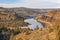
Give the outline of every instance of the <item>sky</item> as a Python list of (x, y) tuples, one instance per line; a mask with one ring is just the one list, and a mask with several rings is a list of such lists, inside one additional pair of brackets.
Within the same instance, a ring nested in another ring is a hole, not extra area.
[(60, 8), (60, 0), (0, 0), (0, 7), (12, 8), (15, 7), (22, 7), (35, 8)]

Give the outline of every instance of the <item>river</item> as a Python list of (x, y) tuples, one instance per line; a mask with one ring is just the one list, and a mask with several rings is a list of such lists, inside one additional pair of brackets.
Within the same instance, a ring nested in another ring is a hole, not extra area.
[(31, 29), (35, 29), (37, 25), (39, 28), (43, 28), (43, 25), (39, 22), (38, 22), (33, 18), (28, 19), (24, 20), (24, 22), (29, 22), (27, 23), (32, 24), (27, 26)]

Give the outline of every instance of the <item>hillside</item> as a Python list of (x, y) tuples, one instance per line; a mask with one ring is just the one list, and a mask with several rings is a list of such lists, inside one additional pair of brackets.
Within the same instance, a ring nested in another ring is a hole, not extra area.
[[(0, 8), (0, 40), (10, 40), (10, 37), (13, 33), (15, 35), (19, 33), (20, 33), (20, 27), (27, 26), (30, 24), (26, 22), (24, 22), (24, 20), (25, 18), (21, 16), (20, 16), (14, 12), (6, 9), (4, 8)], [(3, 36), (3, 37), (2, 38), (2, 36)]]
[[(15, 36), (16, 40), (60, 40), (60, 10), (54, 10), (49, 12), (47, 12), (49, 13), (36, 18), (36, 20), (44, 24), (45, 25), (44, 28), (40, 28), (39, 30), (39, 28), (32, 31), (31, 30), (29, 34), (29, 31), (27, 35), (26, 32), (24, 33), (19, 34)], [(42, 20), (42, 22), (40, 21), (38, 20)], [(53, 26), (50, 25), (51, 23), (52, 25)], [(50, 24), (49, 25), (49, 23), (50, 23)]]
[(9, 26), (9, 25), (12, 26), (16, 26), (14, 25), (18, 26), (20, 26), (18, 25), (22, 26), (24, 22), (24, 17), (22, 17), (18, 15), (12, 11), (1, 9), (0, 10), (0, 26), (1, 24), (4, 25), (2, 24)]
[(53, 23), (59, 21), (60, 17), (59, 19), (60, 14), (60, 10), (55, 10), (48, 12), (48, 14), (43, 15), (36, 17), (36, 20), (40, 22), (41, 22), (46, 25), (53, 26)]

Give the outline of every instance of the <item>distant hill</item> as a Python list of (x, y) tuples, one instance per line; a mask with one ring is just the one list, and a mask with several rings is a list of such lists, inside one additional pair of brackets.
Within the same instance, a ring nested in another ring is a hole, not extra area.
[(0, 9), (2, 9), (12, 11), (20, 16), (27, 17), (35, 17), (39, 15), (40, 14), (45, 14), (52, 10), (60, 10), (60, 9), (39, 9), (27, 8), (23, 7), (11, 8), (4, 8), (0, 7)]
[(17, 14), (21, 16), (25, 16), (23, 17), (28, 16), (35, 17), (40, 14), (45, 14), (52, 9), (35, 9), (22, 7), (18, 8), (4, 8), (0, 7), (2, 9), (12, 11)]

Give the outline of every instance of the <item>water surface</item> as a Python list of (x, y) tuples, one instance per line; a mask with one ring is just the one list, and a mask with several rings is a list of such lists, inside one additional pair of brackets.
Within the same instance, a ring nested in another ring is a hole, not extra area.
[(35, 27), (37, 26), (41, 28), (44, 26), (39, 22), (38, 22), (33, 18), (29, 18), (31, 19), (27, 19), (23, 21), (30, 23), (28, 24), (32, 24), (27, 26), (30, 28), (31, 29), (37, 28)]

